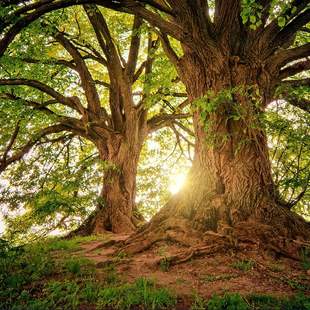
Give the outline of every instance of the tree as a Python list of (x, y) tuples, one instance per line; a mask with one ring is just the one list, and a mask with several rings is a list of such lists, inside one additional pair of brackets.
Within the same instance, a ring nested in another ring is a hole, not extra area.
[[(75, 233), (87, 234), (101, 232), (106, 230), (118, 233), (128, 233), (134, 231), (140, 219), (135, 209), (136, 177), (138, 161), (142, 146), (148, 134), (165, 126), (172, 126), (175, 121), (188, 117), (189, 114), (179, 112), (188, 102), (181, 98), (187, 95), (180, 93), (167, 93), (164, 85), (157, 86), (152, 80), (152, 72), (155, 58), (159, 40), (149, 34), (141, 35), (142, 21), (138, 16), (132, 21), (127, 19), (127, 24), (133, 23), (131, 33), (127, 38), (128, 46), (119, 47), (101, 11), (95, 6), (85, 5), (84, 8), (89, 24), (79, 15), (81, 26), (78, 22), (76, 29), (62, 23), (60, 26), (68, 28), (67, 32), (58, 30), (56, 26), (48, 20), (41, 19), (36, 26), (42, 28), (49, 39), (43, 38), (43, 42), (34, 42), (38, 44), (49, 44), (54, 39), (57, 43), (56, 57), (44, 59), (32, 58), (27, 54), (12, 61), (21, 61), (27, 64), (34, 64), (67, 67), (67, 75), (74, 76), (76, 71), (79, 80), (74, 83), (80, 84), (81, 89), (77, 95), (63, 95), (59, 89), (59, 85), (51, 86), (36, 79), (22, 78), (16, 77), (16, 69), (2, 75), (9, 77), (0, 80), (0, 85), (4, 86), (1, 98), (5, 100), (21, 102), (35, 109), (53, 116), (52, 124), (36, 132), (34, 136), (14, 153), (9, 155), (17, 137), (20, 127), (18, 122), (2, 155), (1, 170), (5, 169), (8, 165), (20, 159), (37, 143), (45, 136), (61, 132), (69, 132), (73, 135), (82, 137), (92, 142), (98, 150), (100, 159), (107, 163), (103, 179), (103, 185), (100, 195), (101, 200), (96, 211)], [(33, 88), (49, 97), (44, 101), (38, 102), (25, 94), (21, 96), (9, 90), (7, 86), (24, 86)], [(154, 108), (155, 103), (175, 97), (179, 98), (169, 112), (165, 109)], [(155, 65), (155, 70), (168, 63), (162, 57)], [(41, 37), (43, 31), (33, 29)], [(8, 55), (4, 62), (12, 60), (12, 56)], [(125, 23), (123, 32), (130, 31)], [(173, 78), (173, 69), (170, 74), (166, 79)], [(76, 87), (69, 81), (68, 88)], [(59, 58), (65, 51), (67, 56)], [(95, 38), (89, 38), (92, 32)], [(145, 37), (147, 43), (141, 42)], [(84, 30), (86, 35), (80, 35)], [(28, 70), (25, 65), (22, 70)], [(108, 94), (102, 88), (108, 89)], [(128, 52), (128, 57), (123, 56)], [(57, 105), (58, 110), (53, 109)]]
[[(297, 216), (277, 203), (277, 194), (272, 177), (266, 135), (261, 122), (267, 106), (279, 95), (276, 91), (281, 84), (309, 85), (307, 80), (295, 81), (287, 81), (288, 78), (309, 69), (310, 63), (306, 58), (310, 53), (310, 44), (296, 39), (306, 26), (310, 19), (309, 1), (295, 0), (291, 1), (191, 0), (172, 0), (110, 1), (98, 0), (93, 2), (112, 9), (131, 13), (143, 18), (151, 24), (159, 34), (165, 50), (178, 72), (180, 79), (185, 85), (191, 106), (194, 110), (194, 124), (196, 141), (193, 165), (188, 177), (187, 183), (182, 192), (175, 196), (153, 219), (142, 231), (131, 239), (127, 249), (134, 252), (147, 248), (159, 240), (173, 239), (183, 244), (191, 245), (195, 243), (201, 244), (201, 232), (208, 235), (203, 243), (216, 238), (209, 231), (216, 232), (218, 240), (224, 240), (224, 236), (231, 235), (237, 240), (260, 239), (260, 243), (282, 253), (278, 241), (273, 242), (274, 236), (293, 239), (299, 237), (308, 239), (309, 225)], [(2, 51), (22, 26), (22, 19), (25, 24), (57, 6), (71, 5), (70, 1), (44, 4), (37, 1), (35, 11), (22, 18), (8, 29), (2, 41)], [(183, 53), (180, 57), (171, 45), (172, 40), (180, 41)], [(211, 250), (205, 246), (199, 249), (193, 249), (187, 257)], [(288, 98), (288, 102), (295, 104), (307, 110), (306, 100), (297, 102)]]

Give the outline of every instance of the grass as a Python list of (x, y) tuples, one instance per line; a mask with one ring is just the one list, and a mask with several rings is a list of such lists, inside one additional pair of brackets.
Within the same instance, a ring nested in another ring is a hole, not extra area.
[(251, 260), (241, 260), (234, 262), (230, 265), (234, 268), (243, 271), (248, 271), (254, 268), (255, 264), (255, 262)]
[[(167, 289), (158, 287), (153, 281), (142, 278), (137, 279), (133, 284), (125, 284), (121, 282), (114, 264), (107, 265), (104, 270), (104, 280), (99, 282), (96, 278), (94, 263), (86, 258), (68, 256), (65, 251), (71, 252), (72, 248), (77, 244), (76, 240), (72, 242), (53, 240), (45, 246), (39, 243), (21, 248), (1, 248), (0, 271), (0, 309), (21, 310), (65, 309), (70, 310), (79, 309), (82, 304), (91, 304), (102, 310), (106, 305), (115, 309), (127, 309), (136, 305), (141, 309), (158, 309), (171, 308), (176, 302), (174, 295)], [(52, 251), (59, 250), (60, 248), (64, 249), (62, 255), (56, 259), (51, 256)]]
[[(82, 257), (78, 257), (76, 253), (71, 252), (83, 243), (95, 239), (91, 238), (75, 238), (71, 240), (63, 240), (55, 239), (49, 240), (47, 244), (37, 243), (21, 247), (12, 247), (4, 242), (0, 243), (0, 309), (21, 310), (45, 310), (63, 309), (72, 310), (90, 306), (97, 309), (123, 310), (128, 309), (173, 309), (177, 301), (175, 294), (166, 288), (160, 287), (153, 281), (145, 278), (139, 278), (132, 284), (124, 283), (117, 271), (116, 262), (105, 265), (103, 269), (97, 269), (92, 261)], [(310, 310), (310, 298), (301, 293), (306, 292), (310, 289), (306, 275), (301, 275), (292, 279), (284, 277), (279, 277), (279, 281), (285, 283), (294, 289), (300, 291), (298, 295), (288, 298), (279, 299), (268, 295), (252, 295), (243, 297), (238, 294), (231, 294), (227, 293), (222, 296), (214, 295), (208, 301), (197, 295), (194, 295), (191, 310), (216, 309), (216, 310), (227, 309), (288, 310)], [(202, 277), (203, 281), (210, 282), (231, 279), (241, 274), (208, 274)], [(248, 271), (255, 267), (255, 262), (244, 260), (233, 262), (233, 267), (239, 270)], [(163, 257), (161, 269), (166, 272), (169, 267), (169, 261)], [(187, 280), (178, 278), (175, 284), (180, 285)], [(117, 258), (121, 260), (127, 258), (122, 252)], [(57, 250), (57, 255), (53, 252)]]
[(251, 295), (246, 297), (242, 297), (241, 295), (233, 293), (226, 293), (222, 296), (214, 295), (208, 300), (205, 300), (199, 296), (195, 295), (192, 303), (191, 310), (258, 310), (310, 310), (310, 297), (305, 295), (301, 294), (288, 298), (277, 298), (267, 295)]
[(309, 270), (310, 268), (310, 249), (308, 248), (306, 248), (301, 251), (301, 259), (302, 257), (301, 265), (304, 270)]
[(164, 309), (171, 309), (176, 303), (176, 298), (171, 292), (164, 288), (157, 288), (154, 282), (145, 278), (141, 278), (136, 280), (133, 284), (125, 284), (120, 286), (114, 287), (108, 287), (100, 290), (98, 296), (99, 296), (97, 304), (98, 309), (105, 309), (109, 306), (116, 310), (130, 309), (135, 306), (139, 306), (139, 309), (151, 310)]
[(61, 250), (72, 251), (76, 251), (81, 249), (80, 245), (91, 241), (98, 240), (98, 236), (96, 236), (90, 235), (92, 236), (79, 237), (75, 237), (71, 239), (50, 238), (49, 239), (44, 241), (44, 246), (45, 246), (47, 250), (52, 251)]
[(270, 264), (269, 267), (270, 270), (274, 272), (282, 272), (286, 269), (285, 268), (283, 265), (276, 263), (272, 264)]
[(207, 306), (207, 301), (202, 298), (202, 297), (197, 294), (195, 294), (194, 293), (193, 300), (190, 310), (205, 310)]
[(168, 272), (170, 267), (170, 262), (168, 258), (167, 257), (163, 257), (160, 261), (159, 263), (159, 267), (161, 271), (166, 272)]
[[(289, 279), (285, 277), (281, 277), (281, 281), (290, 286), (292, 289), (302, 291), (310, 291), (310, 285), (308, 283), (307, 279)], [(307, 281), (302, 281), (305, 280)]]
[(94, 262), (86, 258), (78, 257), (74, 258), (70, 258), (64, 261), (64, 270), (70, 273), (78, 276), (79, 275), (89, 275), (94, 273), (95, 271), (95, 266)]
[(245, 310), (250, 309), (248, 305), (244, 299), (238, 294), (228, 294), (226, 293), (223, 297), (217, 296), (219, 295), (214, 295), (207, 303), (207, 309), (210, 310), (227, 310), (225, 309), (234, 310)]
[(234, 274), (222, 274), (220, 275), (206, 275), (202, 277), (201, 278), (202, 281), (207, 282), (221, 281), (226, 280), (230, 280), (230, 279), (238, 277), (238, 275)]

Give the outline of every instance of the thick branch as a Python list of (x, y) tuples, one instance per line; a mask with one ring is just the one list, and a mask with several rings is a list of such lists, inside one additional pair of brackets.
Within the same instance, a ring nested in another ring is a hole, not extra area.
[[(4, 171), (9, 165), (23, 158), (32, 148), (35, 145), (40, 141), (40, 139), (50, 134), (57, 133), (67, 130), (67, 129), (64, 125), (58, 124), (59, 125), (55, 125), (47, 127), (41, 130), (34, 138), (30, 140), (22, 147), (8, 158), (6, 153), (2, 158), (0, 162), (0, 173)], [(16, 137), (15, 136), (13, 143), (14, 143)]]
[(12, 100), (16, 101), (20, 101), (24, 102), (27, 106), (31, 106), (32, 107), (36, 110), (45, 112), (45, 113), (54, 115), (58, 116), (60, 115), (58, 115), (47, 107), (49, 105), (58, 103), (58, 101), (56, 100), (49, 100), (42, 103), (41, 103), (31, 100), (24, 99), (15, 95), (11, 93), (0, 93), (0, 99)]
[(47, 94), (55, 99), (60, 103), (69, 107), (79, 112), (79, 108), (78, 108), (76, 103), (72, 98), (66, 97), (62, 95), (49, 86), (40, 82), (35, 80), (21, 79), (0, 79), (0, 85), (11, 86), (19, 86), (23, 85), (35, 88)]
[(292, 87), (309, 86), (310, 88), (310, 78), (305, 78), (307, 79), (292, 80), (288, 80), (282, 81), (280, 85), (291, 87)]
[(67, 39), (63, 33), (57, 32), (55, 35), (55, 37), (60, 44), (67, 50), (72, 57), (75, 63), (81, 80), (82, 88), (84, 89), (85, 95), (87, 99), (89, 109), (97, 115), (100, 115), (100, 101), (98, 93), (96, 89), (95, 83), (91, 75), (83, 58), (74, 45)]
[(281, 46), (285, 44), (286, 42), (291, 40), (291, 39), (296, 33), (299, 30), (310, 21), (310, 8), (299, 15), (284, 27), (278, 34), (273, 41), (274, 46)]
[(275, 100), (279, 99), (284, 100), (290, 104), (303, 110), (309, 113), (310, 111), (310, 101), (307, 99), (296, 96), (292, 90), (292, 85), (293, 87), (304, 86), (309, 86), (310, 84), (310, 79), (306, 79), (302, 80), (292, 80), (282, 82), (278, 91), (277, 92), (277, 98), (275, 98)]
[(126, 73), (131, 81), (134, 81), (134, 75), (136, 70), (139, 51), (140, 45), (140, 35), (138, 31), (142, 24), (142, 20), (140, 18), (136, 17), (135, 16), (132, 31), (132, 35), (128, 59), (126, 69)]
[(7, 156), (9, 152), (13, 146), (14, 144), (20, 129), (20, 121), (19, 119), (16, 125), (12, 135), (8, 144), (3, 154), (1, 161), (5, 163), (7, 159)]
[(293, 96), (289, 96), (284, 98), (288, 103), (305, 111), (309, 113), (310, 113), (310, 100), (298, 98)]
[(173, 49), (170, 43), (169, 39), (166, 34), (158, 32), (160, 38), (162, 43), (162, 46), (166, 54), (169, 59), (174, 65), (177, 70), (179, 66), (179, 59), (177, 55)]
[(279, 79), (281, 80), (289, 77), (307, 70), (310, 70), (310, 59), (307, 60), (298, 62), (292, 65), (286, 67), (279, 72)]
[(150, 133), (155, 131), (159, 129), (167, 126), (171, 126), (175, 120), (180, 119), (185, 119), (190, 117), (192, 115), (189, 113), (176, 113), (174, 114), (163, 114), (157, 115), (153, 117), (147, 121), (148, 131)]
[(294, 48), (279, 51), (272, 57), (270, 57), (269, 62), (272, 65), (270, 66), (277, 65), (280, 67), (282, 67), (291, 62), (297, 60), (310, 56), (310, 43), (308, 43), (301, 46)]

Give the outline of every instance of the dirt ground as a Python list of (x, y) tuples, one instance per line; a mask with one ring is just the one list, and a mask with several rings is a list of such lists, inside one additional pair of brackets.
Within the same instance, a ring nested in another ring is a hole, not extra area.
[(310, 294), (310, 275), (300, 262), (285, 258), (277, 258), (270, 255), (259, 256), (253, 252), (228, 250), (224, 253), (219, 253), (205, 257), (195, 258), (184, 263), (171, 266), (164, 258), (183, 250), (176, 245), (158, 244), (144, 252), (130, 256), (118, 251), (118, 247), (113, 243), (125, 240), (127, 235), (111, 235), (107, 237), (109, 241), (91, 241), (81, 244), (81, 248), (74, 255), (85, 257), (95, 262), (97, 271), (113, 263), (119, 276), (126, 282), (133, 282), (136, 278), (145, 277), (153, 279), (160, 285), (168, 288), (176, 293), (180, 301), (177, 309), (188, 309), (187, 304), (196, 293), (205, 298), (209, 298), (214, 294), (222, 294), (226, 292), (237, 292), (242, 295), (257, 294), (266, 294), (279, 297), (292, 295), (301, 290), (306, 294)]

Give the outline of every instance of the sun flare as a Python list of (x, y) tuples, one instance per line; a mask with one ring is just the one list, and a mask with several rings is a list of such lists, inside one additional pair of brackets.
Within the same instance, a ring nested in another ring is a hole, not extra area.
[(186, 174), (181, 173), (171, 176), (170, 180), (169, 191), (173, 194), (175, 194), (180, 191), (185, 182), (186, 176)]

